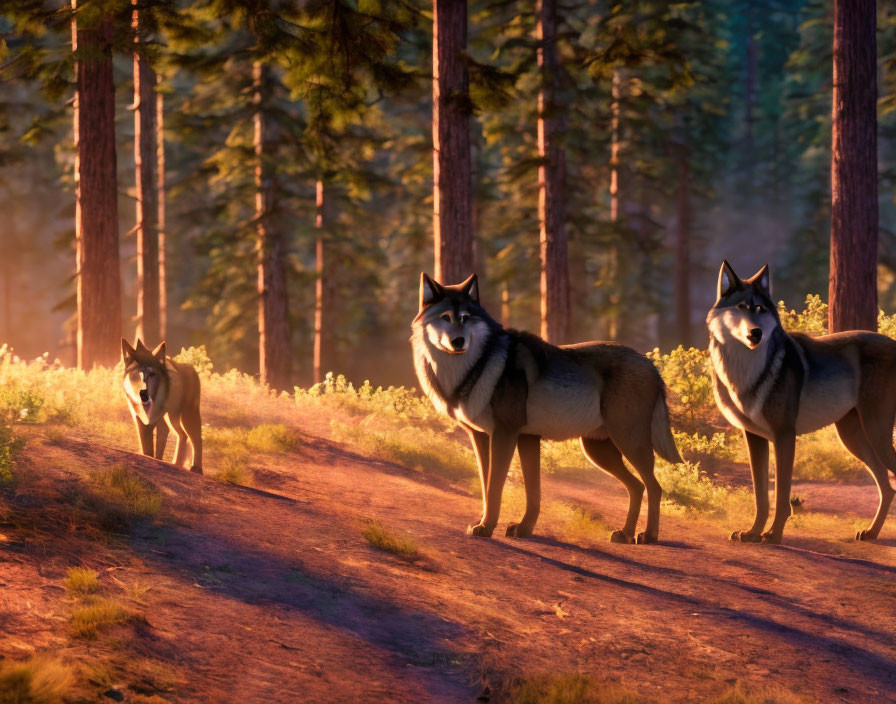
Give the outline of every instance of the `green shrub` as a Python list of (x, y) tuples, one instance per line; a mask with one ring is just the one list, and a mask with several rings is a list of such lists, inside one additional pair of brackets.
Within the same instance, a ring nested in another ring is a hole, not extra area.
[(742, 440), (736, 436), (720, 433), (715, 433), (711, 436), (707, 436), (697, 433), (680, 432), (673, 430), (673, 436), (680, 452), (684, 454), (710, 456), (718, 459), (731, 460), (736, 460), (741, 457), (742, 449)]
[(712, 412), (715, 407), (712, 383), (711, 364), (707, 350), (680, 346), (666, 354), (662, 354), (657, 348), (647, 354), (657, 367), (667, 386), (674, 394), (688, 420), (692, 422), (698, 418)]
[(279, 452), (286, 453), (293, 451), (300, 445), (300, 438), (294, 430), (282, 424), (263, 424), (251, 428), (246, 435), (246, 445), (250, 450), (275, 453)]
[(778, 314), (784, 329), (789, 332), (801, 332), (816, 335), (827, 334), (828, 305), (822, 301), (818, 295), (810, 294), (805, 298), (805, 306), (802, 311), (788, 310), (783, 301), (778, 302)]
[(743, 512), (752, 502), (750, 492), (745, 489), (731, 489), (717, 485), (700, 468), (699, 463), (685, 462), (673, 465), (661, 460), (657, 462), (655, 475), (664, 491), (663, 500), (694, 511), (720, 516)]
[(198, 347), (192, 346), (188, 348), (182, 348), (179, 354), (171, 358), (178, 362), (191, 365), (197, 372), (201, 378), (206, 379), (210, 378), (213, 370), (213, 364), (207, 353), (206, 347), (202, 345)]

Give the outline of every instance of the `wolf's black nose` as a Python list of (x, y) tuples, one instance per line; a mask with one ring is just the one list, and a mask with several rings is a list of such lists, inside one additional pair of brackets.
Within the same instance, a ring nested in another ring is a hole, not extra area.
[(757, 344), (761, 340), (762, 336), (762, 330), (759, 328), (754, 328), (749, 331), (748, 338), (752, 344)]
[(142, 403), (148, 403), (150, 399), (149, 397), (148, 390), (146, 389), (141, 389), (139, 393), (140, 393), (140, 398)]
[(465, 341), (464, 337), (457, 337), (450, 341), (455, 350), (459, 350), (463, 348)]

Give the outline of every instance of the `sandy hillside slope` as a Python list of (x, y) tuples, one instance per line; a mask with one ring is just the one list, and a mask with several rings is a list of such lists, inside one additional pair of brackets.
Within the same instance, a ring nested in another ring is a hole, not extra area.
[[(323, 419), (302, 423), (302, 440), (293, 452), (260, 458), (253, 488), (232, 486), (76, 436), (33, 430), (19, 462), (24, 480), (0, 502), (0, 656), (16, 661), (34, 652), (53, 652), (76, 668), (75, 693), (84, 701), (104, 701), (103, 691), (132, 702), (472, 702), (486, 691), (494, 702), (511, 679), (580, 673), (648, 701), (711, 701), (736, 686), (745, 692), (768, 692), (781, 701), (859, 702), (896, 701), (896, 521), (892, 516), (877, 544), (855, 544), (845, 535), (810, 535), (789, 531), (780, 547), (730, 544), (719, 523), (665, 514), (658, 546), (608, 544), (603, 535), (568, 538), (549, 514), (539, 524), (539, 536), (529, 541), (468, 539), (463, 530), (480, 508), (468, 487), (358, 454), (325, 438)], [(92, 475), (112, 466), (132, 470), (162, 493), (161, 512), (119, 530), (101, 530), (90, 522)], [(81, 602), (63, 587), (68, 569), (77, 565), (98, 571), (101, 595), (117, 600), (138, 616), (87, 639), (72, 636), (70, 618)], [(571, 501), (618, 525), (625, 511), (624, 491), (596, 473), (585, 480), (548, 479), (545, 499)], [(876, 498), (873, 486), (802, 488), (818, 508), (869, 517)], [(362, 535), (370, 520), (415, 543), (420, 554), (409, 558), (376, 549)]]

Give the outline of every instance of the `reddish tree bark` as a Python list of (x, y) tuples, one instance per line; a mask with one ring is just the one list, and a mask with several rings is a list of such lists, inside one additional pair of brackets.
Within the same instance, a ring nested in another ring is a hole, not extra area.
[(257, 61), (253, 68), (253, 80), (255, 109), (254, 120), (255, 179), (256, 193), (257, 267), (258, 286), (259, 368), (261, 382), (276, 390), (288, 390), (291, 380), (291, 358), (286, 277), (286, 244), (282, 233), (271, 220), (273, 177), (265, 103), (269, 85), (268, 68)]
[(541, 83), (538, 100), (539, 200), (541, 270), (541, 334), (544, 339), (555, 344), (569, 342), (570, 305), (568, 247), (565, 225), (565, 154), (559, 140), (564, 128), (562, 113), (557, 104), (557, 85), (560, 75), (556, 52), (557, 19), (556, 0), (538, 0), (537, 38), (539, 43), (538, 55)]
[(676, 321), (678, 332), (679, 344), (690, 347), (692, 341), (691, 320), (690, 273), (690, 204), (689, 200), (690, 178), (690, 164), (687, 154), (682, 151), (679, 160), (679, 183), (676, 240)]
[(319, 179), (316, 183), (316, 226), (317, 230), (316, 247), (316, 281), (315, 296), (313, 378), (314, 383), (321, 383), (327, 371), (326, 365), (332, 365), (332, 340), (330, 320), (332, 300), (332, 290), (330, 278), (330, 266), (328, 249), (326, 245), (327, 228), (325, 193), (323, 181)]
[(167, 309), (167, 285), (166, 248), (165, 165), (164, 130), (164, 99), (162, 93), (156, 92), (156, 108), (157, 116), (156, 120), (157, 138), (157, 168), (158, 237), (159, 303), (159, 319), (160, 337), (164, 340), (167, 336), (167, 326), (168, 322)]
[(157, 134), (156, 75), (139, 44), (145, 41), (140, 23), (139, 10), (135, 7), (132, 13), (135, 47), (133, 62), (134, 100), (134, 151), (136, 182), (137, 289), (137, 336), (152, 346), (161, 338), (160, 313), (160, 255), (158, 221), (159, 210), (158, 199), (158, 151)]
[(435, 279), (443, 283), (452, 284), (462, 281), (471, 273), (474, 263), (472, 209), (469, 78), (464, 56), (467, 37), (467, 0), (434, 0), (433, 39), (433, 113), (434, 231)]
[(118, 227), (114, 89), (111, 42), (113, 25), (107, 17), (94, 26), (77, 26), (77, 0), (73, 0), (72, 41), (76, 57), (76, 92), (74, 104), (74, 138), (75, 146), (77, 297), (78, 324), (77, 335), (77, 363), (81, 369), (90, 369), (97, 365), (115, 365), (120, 355), (121, 321), (121, 287)]
[(852, 329), (877, 330), (877, 292), (878, 204), (877, 161), (876, 0), (834, 0), (832, 147), (831, 185), (832, 196), (829, 298), (829, 330), (833, 332)]

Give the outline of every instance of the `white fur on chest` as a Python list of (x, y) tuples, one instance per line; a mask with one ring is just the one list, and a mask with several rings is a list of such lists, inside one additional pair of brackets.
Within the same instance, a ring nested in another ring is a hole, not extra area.
[[(744, 429), (743, 415), (754, 424), (755, 428), (769, 433), (771, 429), (762, 411), (783, 364), (784, 348), (779, 348), (771, 356), (771, 346), (767, 343), (754, 350), (728, 335), (718, 327), (711, 326), (710, 355), (714, 370), (720, 382), (726, 389), (734, 409), (716, 394), (716, 402), (726, 419), (736, 427)], [(757, 388), (755, 387), (764, 373), (765, 377)]]
[[(452, 412), (455, 419), (483, 432), (492, 432), (494, 423), (490, 404), (493, 392), (506, 364), (508, 349), (508, 341), (499, 342), (492, 350), (489, 358), (472, 388), (463, 400), (450, 408), (442, 394), (451, 399), (485, 351), (486, 339), (481, 336), (473, 342), (465, 354), (449, 354), (434, 347), (426, 338), (421, 329), (416, 329), (412, 337), (415, 371), (422, 390), (440, 413), (450, 416)], [(433, 388), (426, 368), (428, 364), (440, 388), (441, 393)]]

